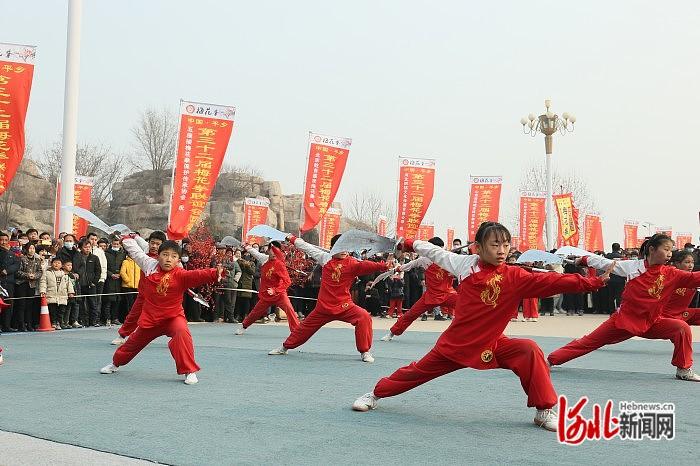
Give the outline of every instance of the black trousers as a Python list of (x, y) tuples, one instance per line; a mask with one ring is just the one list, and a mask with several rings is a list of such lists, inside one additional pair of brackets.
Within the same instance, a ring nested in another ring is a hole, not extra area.
[(100, 310), (98, 306), (98, 300), (96, 295), (96, 285), (91, 286), (81, 286), (81, 293), (84, 295), (89, 295), (81, 298), (82, 303), (81, 314), (81, 322), (84, 326), (99, 324)]
[[(6, 308), (0, 315), (2, 325), (2, 331), (8, 332), (11, 327), (12, 319), (13, 315), (14, 301), (8, 301), (8, 303), (11, 303), (11, 307)], [(2, 285), (8, 293), (10, 298), (15, 297), (15, 283), (3, 283)]]

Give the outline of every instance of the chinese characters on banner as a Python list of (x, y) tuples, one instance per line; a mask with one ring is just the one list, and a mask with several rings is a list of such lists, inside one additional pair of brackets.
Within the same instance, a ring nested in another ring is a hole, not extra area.
[(399, 157), (399, 183), (396, 230), (396, 237), (411, 238), (417, 237), (419, 227), (427, 211), (433, 196), (435, 172), (435, 159), (419, 159)]
[(378, 220), (377, 229), (377, 234), (381, 236), (386, 236), (387, 232), (388, 222), (388, 218), (385, 216), (379, 216)]
[[(82, 176), (76, 176), (74, 187), (74, 206), (83, 208), (87, 210), (91, 210), (91, 196), (95, 178)], [(75, 234), (79, 237), (86, 235), (88, 231), (88, 222), (80, 217), (73, 215), (72, 229), (71, 233)], [(56, 189), (54, 225), (54, 237), (58, 237), (61, 232), (58, 231), (59, 225), (60, 200), (61, 184), (59, 180)]]
[(316, 226), (332, 204), (340, 185), (348, 157), (351, 144), (351, 138), (332, 137), (313, 133), (309, 133), (309, 149), (308, 164), (305, 183), (303, 206), (304, 221), (300, 231), (305, 232), (310, 230)]
[(449, 250), (452, 249), (452, 244), (455, 237), (455, 229), (451, 227), (448, 227), (446, 237), (445, 248)]
[(692, 243), (692, 233), (688, 232), (678, 232), (676, 238), (676, 249), (683, 249), (685, 244), (688, 243)]
[(573, 198), (571, 193), (567, 193), (553, 196), (558, 219), (559, 230), (559, 238), (560, 246), (578, 246), (580, 236), (578, 224), (578, 211), (573, 204)]
[(256, 243), (261, 244), (265, 241), (263, 238), (256, 237), (247, 235), (249, 230), (258, 225), (266, 224), (268, 215), (270, 202), (267, 198), (245, 198), (244, 203), (244, 221), (242, 229), (242, 237), (244, 241), (250, 244)]
[(430, 223), (431, 224), (420, 224), (415, 238), (421, 240), (426, 241), (434, 237), (434, 224)]
[(624, 249), (630, 249), (637, 248), (639, 244), (638, 241), (638, 229), (639, 223), (635, 221), (627, 220), (624, 223)]
[(524, 252), (531, 249), (545, 250), (545, 246), (543, 236), (544, 231), (546, 192), (532, 191), (521, 191), (520, 196), (520, 216), (518, 242), (512, 241), (512, 243), (519, 251)]
[(655, 228), (655, 233), (658, 234), (664, 234), (672, 238), (672, 227), (670, 226), (660, 226)]
[(320, 248), (331, 249), (330, 245), (332, 237), (339, 233), (340, 226), (341, 212), (339, 209), (333, 208), (329, 208), (321, 220), (320, 224), (319, 241)]
[(22, 160), (25, 149), (25, 120), (33, 78), (34, 62), (36, 50), (34, 46), (30, 46), (10, 44), (0, 44), (0, 196), (6, 191), (12, 180)]
[(180, 122), (177, 155), (173, 170), (173, 176), (168, 229), (168, 238), (176, 240), (184, 238), (200, 218), (216, 183), (232, 131), (235, 113), (234, 107), (180, 101)]
[(602, 225), (600, 216), (596, 214), (586, 214), (584, 221), (584, 249), (591, 252), (604, 250), (604, 245), (602, 233)]
[(469, 240), (474, 240), (477, 231), (479, 227), (483, 222), (492, 221), (498, 221), (502, 180), (502, 176), (470, 176), (470, 193), (468, 215), (468, 232)]

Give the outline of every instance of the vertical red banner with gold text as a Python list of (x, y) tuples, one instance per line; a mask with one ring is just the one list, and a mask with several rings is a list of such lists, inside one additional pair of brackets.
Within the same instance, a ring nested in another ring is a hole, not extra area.
[(626, 220), (624, 223), (624, 249), (633, 249), (638, 247), (638, 230), (639, 222), (630, 220)]
[(590, 252), (599, 251), (604, 251), (604, 245), (602, 233), (602, 228), (601, 217), (596, 214), (586, 214), (584, 221), (584, 249)]
[(309, 147), (307, 171), (305, 180), (303, 204), (303, 223), (300, 228), (303, 233), (315, 227), (331, 206), (339, 188), (347, 161), (352, 140), (348, 138), (326, 136), (309, 132)]
[(455, 237), (455, 229), (451, 227), (449, 227), (448, 226), (446, 235), (445, 248), (449, 250), (452, 249), (452, 244)]
[(36, 48), (32, 46), (0, 43), (0, 196), (6, 191), (18, 169), (24, 155), (25, 147), (25, 121), (33, 78), (34, 63)]
[(326, 249), (331, 249), (330, 245), (332, 237), (339, 233), (340, 228), (341, 210), (334, 208), (329, 208), (326, 213), (320, 221), (319, 238), (319, 246)]
[(184, 238), (201, 217), (216, 183), (231, 135), (234, 122), (235, 107), (181, 101), (179, 135), (177, 153), (173, 171), (168, 228), (168, 238), (176, 240)]
[(419, 228), (432, 200), (433, 195), (436, 164), (434, 159), (399, 158), (399, 175), (398, 198), (396, 229), (396, 238), (416, 238)]
[(655, 228), (656, 235), (657, 234), (664, 234), (672, 238), (673, 230), (671, 226), (659, 226)]
[(683, 249), (685, 244), (688, 243), (692, 243), (692, 233), (688, 232), (678, 232), (675, 240), (677, 249)]
[(545, 245), (543, 237), (544, 230), (545, 216), (546, 192), (532, 191), (521, 191), (520, 195), (519, 234), (518, 236), (519, 242), (511, 242), (519, 251), (524, 252), (531, 249), (545, 250)]
[(266, 224), (268, 215), (270, 202), (267, 198), (244, 198), (244, 222), (242, 228), (242, 237), (244, 241), (250, 244), (256, 243), (261, 244), (265, 239), (248, 235), (248, 231), (254, 227), (254, 226)]
[(499, 216), (500, 198), (502, 183), (502, 176), (470, 176), (470, 193), (468, 215), (468, 232), (469, 240), (474, 240), (477, 231), (479, 227), (483, 222), (492, 221), (498, 221)]
[(387, 234), (388, 222), (388, 218), (385, 216), (379, 216), (378, 220), (377, 229), (377, 234), (381, 236), (386, 236)]
[[(76, 175), (74, 187), (74, 206), (83, 208), (87, 210), (91, 210), (91, 197), (95, 178)], [(79, 237), (86, 235), (88, 231), (88, 222), (73, 214), (72, 231), (69, 233), (73, 233)], [(61, 184), (57, 182), (55, 203), (54, 226), (54, 236), (56, 239), (61, 232), (58, 231)]]
[(564, 193), (566, 194), (553, 195), (553, 198), (558, 219), (560, 244), (562, 246), (578, 246), (580, 235), (578, 224), (578, 209), (574, 208), (572, 193)]
[(421, 240), (426, 241), (434, 237), (434, 224), (430, 223), (422, 224), (419, 227), (415, 238)]

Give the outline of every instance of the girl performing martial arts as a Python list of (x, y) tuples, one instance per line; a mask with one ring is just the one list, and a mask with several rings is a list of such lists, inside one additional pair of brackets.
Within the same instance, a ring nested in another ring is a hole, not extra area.
[[(350, 294), (350, 288), (357, 277), (377, 272), (383, 272), (387, 270), (387, 266), (385, 262), (360, 261), (352, 257), (346, 252), (342, 252), (332, 255), (290, 234), (287, 240), (322, 266), (322, 275), (317, 304), (313, 310), (291, 333), (281, 346), (269, 352), (270, 355), (286, 355), (288, 350), (302, 345), (317, 331), (324, 325), (332, 321), (341, 321), (349, 323), (355, 327), (356, 348), (361, 354), (362, 361), (370, 363), (375, 360), (370, 352), (373, 337), (371, 316), (366, 310), (353, 303)], [(331, 248), (335, 243), (340, 235), (336, 235), (331, 240)]]
[[(696, 288), (677, 288), (672, 295), (662, 313), (663, 317), (673, 318), (685, 321), (690, 325), (700, 325), (700, 309), (696, 308), (688, 308), (696, 292)], [(694, 266), (694, 259), (691, 251), (684, 250), (674, 251), (672, 261), (674, 266), (681, 270), (689, 272), (693, 270)]]
[[(393, 325), (388, 333), (382, 337), (380, 341), (391, 341), (395, 336), (399, 336), (419, 317), (425, 312), (437, 306), (449, 308), (454, 308), (457, 300), (457, 294), (453, 287), (453, 276), (426, 257), (420, 257), (396, 268), (404, 273), (416, 267), (425, 267), (425, 279), (426, 291), (416, 303)], [(438, 237), (433, 237), (427, 242), (439, 247), (444, 247), (444, 241)]]
[(402, 246), (428, 258), (440, 267), (460, 279), (454, 320), (441, 336), (432, 350), (420, 360), (402, 368), (378, 382), (373, 391), (358, 398), (352, 406), (355, 411), (366, 411), (377, 408), (377, 399), (398, 395), (440, 376), (468, 367), (480, 370), (504, 368), (512, 370), (520, 379), (522, 387), (528, 396), (527, 406), (537, 408), (534, 424), (551, 431), (557, 431), (557, 414), (551, 409), (557, 402), (557, 396), (551, 382), (549, 370), (540, 347), (532, 340), (506, 337), (503, 333), (521, 299), (528, 297), (550, 296), (555, 293), (590, 291), (603, 286), (610, 274), (590, 278), (574, 275), (531, 272), (519, 267), (505, 264), (505, 260), (510, 248), (511, 235), (503, 225), (495, 222), (484, 222), (475, 235), (477, 255), (459, 255), (424, 241), (406, 240)]
[(614, 266), (613, 273), (628, 279), (622, 295), (622, 303), (618, 311), (589, 334), (575, 340), (548, 355), (550, 366), (559, 365), (589, 353), (605, 345), (619, 343), (635, 336), (651, 339), (668, 339), (675, 345), (671, 363), (676, 367), (676, 378), (688, 381), (700, 382), (700, 377), (692, 369), (692, 332), (687, 322), (661, 315), (678, 288), (695, 288), (700, 286), (700, 272), (691, 273), (666, 264), (672, 257), (673, 242), (669, 236), (662, 234), (656, 234), (642, 244), (640, 253), (642, 260), (625, 260), (614, 263), (610, 260), (596, 255), (582, 257), (577, 259), (582, 265), (602, 269)]
[(125, 343), (120, 346), (114, 354), (112, 363), (102, 368), (100, 373), (109, 374), (116, 372), (119, 367), (127, 364), (147, 345), (153, 340), (166, 334), (170, 339), (168, 346), (176, 364), (177, 373), (186, 375), (185, 383), (189, 385), (197, 383), (196, 373), (201, 368), (195, 363), (193, 342), (187, 324), (182, 305), (184, 293), (188, 288), (221, 281), (225, 273), (223, 267), (198, 270), (186, 270), (179, 266), (181, 250), (175, 241), (164, 241), (158, 249), (158, 258), (154, 259), (145, 254), (133, 238), (127, 235), (122, 241), (125, 249), (145, 274), (140, 283), (139, 295), (143, 296), (143, 304), (137, 327), (131, 334)]
[(246, 244), (245, 249), (261, 264), (258, 302), (234, 333), (241, 336), (247, 328), (259, 319), (267, 315), (269, 308), (273, 306), (279, 307), (285, 312), (290, 330), (294, 330), (299, 324), (299, 320), (287, 294), (287, 290), (291, 282), (286, 266), (284, 253), (280, 250), (281, 244), (276, 241), (271, 241), (266, 254), (261, 253), (256, 249)]

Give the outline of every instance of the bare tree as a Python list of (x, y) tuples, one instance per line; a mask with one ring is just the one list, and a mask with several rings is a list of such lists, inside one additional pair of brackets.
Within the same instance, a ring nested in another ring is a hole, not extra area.
[(239, 166), (229, 163), (222, 165), (222, 167), (219, 174), (232, 174), (234, 175), (230, 181), (232, 185), (228, 184), (227, 189), (232, 197), (237, 199), (245, 197), (251, 192), (255, 184), (255, 178), (262, 178), (262, 172), (259, 168), (248, 165)]
[(349, 224), (353, 227), (372, 231), (376, 230), (380, 216), (387, 216), (389, 225), (393, 224), (395, 213), (393, 204), (387, 203), (378, 193), (371, 191), (365, 191), (361, 193), (355, 192), (352, 198), (348, 209), (345, 209), (346, 217)]
[[(596, 210), (597, 206), (591, 190), (586, 181), (572, 173), (564, 174), (557, 173), (555, 169), (552, 174), (552, 184), (554, 194), (567, 193), (572, 193), (575, 207), (582, 212), (588, 212)], [(520, 187), (521, 190), (539, 191), (546, 191), (546, 167), (544, 163), (536, 163), (527, 170), (521, 180)]]
[[(2, 195), (2, 202), (0, 216), (5, 229), (9, 226), (9, 223), (12, 212), (12, 208), (15, 196), (15, 189), (13, 189), (14, 183), (10, 183)], [(31, 158), (33, 146), (26, 142), (25, 147), (24, 155), (17, 171), (23, 171), (27, 160)]]
[(169, 111), (165, 109), (160, 110), (148, 109), (142, 113), (139, 121), (132, 129), (132, 133), (136, 141), (136, 153), (132, 163), (138, 170), (163, 170), (171, 168), (176, 155), (178, 128), (177, 118)]
[[(99, 212), (104, 210), (108, 207), (112, 192), (112, 188), (115, 182), (120, 181), (129, 173), (129, 166), (124, 161), (124, 157), (115, 154), (109, 146), (85, 143), (78, 145), (76, 153), (76, 175), (91, 177), (95, 180), (92, 191), (92, 211)], [(41, 174), (51, 182), (55, 183), (60, 174), (62, 162), (62, 143), (56, 142), (49, 148), (44, 150), (36, 164)]]

